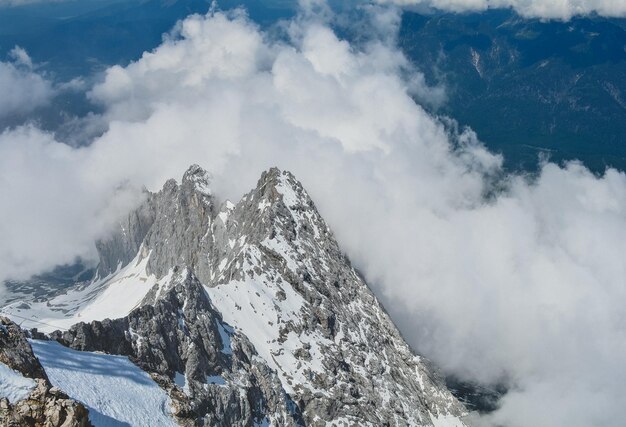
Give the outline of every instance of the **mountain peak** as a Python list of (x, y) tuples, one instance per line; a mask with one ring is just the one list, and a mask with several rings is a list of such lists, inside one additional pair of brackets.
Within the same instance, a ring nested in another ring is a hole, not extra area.
[[(168, 325), (168, 340), (178, 339), (171, 348), (183, 348), (182, 357), (165, 348), (164, 354), (173, 353), (169, 368), (158, 372), (171, 377), (175, 371), (185, 373), (189, 405), (201, 407), (216, 407), (214, 392), (238, 394), (235, 377), (229, 380), (233, 359), (212, 347), (225, 348), (230, 339), (223, 330), (233, 327), (236, 340), (247, 341), (268, 374), (264, 379), (274, 384), (262, 393), (267, 396), (285, 395), (289, 398), (278, 406), (293, 406), (306, 425), (355, 424), (432, 425), (442, 417), (453, 419), (455, 427), (464, 425), (459, 418), (465, 410), (446, 389), (430, 366), (414, 355), (361, 276), (355, 271), (301, 183), (288, 171), (272, 168), (263, 173), (256, 186), (236, 203), (223, 203), (220, 209), (208, 190), (211, 175), (194, 164), (187, 170), (179, 186), (165, 186), (162, 191), (150, 195), (140, 209), (130, 214), (124, 230), (112, 238), (110, 245), (100, 245), (111, 259), (107, 265), (116, 265), (117, 260), (140, 260), (115, 276), (141, 278), (155, 284), (149, 294), (137, 303), (147, 319), (157, 316), (162, 325)], [(118, 322), (114, 328), (128, 354), (158, 367), (161, 361), (146, 353), (142, 343), (161, 339), (141, 322), (136, 323), (137, 314), (133, 310), (124, 322)], [(292, 416), (284, 419), (285, 410), (259, 408), (279, 425), (297, 425)], [(207, 379), (220, 375), (224, 388), (207, 387)], [(201, 299), (204, 307), (193, 307)], [(103, 327), (95, 324), (93, 332)], [(115, 254), (119, 247), (123, 256)]]
[(212, 179), (212, 175), (205, 170), (197, 164), (192, 164), (187, 170), (184, 174), (182, 180), (182, 186), (190, 185), (197, 190), (206, 195), (210, 196), (212, 193), (210, 189), (210, 183)]
[(250, 197), (255, 198), (259, 202), (261, 207), (281, 201), (288, 208), (299, 206), (307, 206), (314, 208), (313, 202), (301, 183), (291, 172), (281, 170), (275, 167), (263, 172), (263, 173), (257, 184), (256, 188), (248, 195), (244, 197), (244, 201)]

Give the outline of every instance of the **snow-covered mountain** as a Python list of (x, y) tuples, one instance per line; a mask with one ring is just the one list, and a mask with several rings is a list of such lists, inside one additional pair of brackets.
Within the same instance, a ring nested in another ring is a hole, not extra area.
[[(95, 279), (45, 301), (14, 301), (2, 310), (24, 326), (35, 326), (70, 349), (127, 356), (167, 392), (173, 421), (181, 425), (271, 425), (275, 426), (380, 425), (464, 426), (465, 408), (452, 396), (429, 363), (413, 353), (368, 287), (341, 250), (308, 194), (292, 174), (274, 168), (264, 173), (255, 188), (236, 203), (219, 203), (211, 193), (208, 173), (194, 165), (185, 174), (180, 184), (170, 179), (159, 193), (148, 193), (143, 204), (120, 223), (119, 229), (107, 239), (96, 243), (101, 258)], [(95, 407), (68, 378), (58, 360), (76, 353), (36, 342), (32, 345), (44, 367), (54, 373), (67, 393), (90, 408)]]

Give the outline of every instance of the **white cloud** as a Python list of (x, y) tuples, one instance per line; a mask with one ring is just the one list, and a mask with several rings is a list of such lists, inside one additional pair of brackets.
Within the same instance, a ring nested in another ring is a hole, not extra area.
[(36, 3), (54, 3), (66, 1), (68, 0), (0, 0), (0, 8), (3, 7), (12, 7), (26, 5)]
[(32, 61), (25, 50), (19, 47), (15, 47), (10, 53), (11, 61), (4, 62), (0, 62), (0, 119), (9, 115), (27, 113), (47, 103), (53, 95), (54, 91), (51, 83), (34, 70)]
[(0, 216), (0, 233), (3, 237), (0, 246), (0, 281), (7, 277), (26, 277), (60, 263), (72, 262), (77, 255), (94, 256), (93, 240), (108, 227), (120, 210), (132, 206), (127, 197), (137, 195), (125, 190), (123, 179), (116, 181), (113, 186), (99, 179), (98, 170), (92, 170), (93, 163), (87, 163), (90, 153), (88, 149), (74, 149), (64, 144), (56, 142), (51, 135), (32, 127), (28, 126), (0, 133), (0, 198), (2, 205)]
[(568, 20), (575, 16), (595, 14), (607, 17), (621, 17), (626, 16), (626, 0), (376, 0), (380, 3), (392, 3), (402, 6), (422, 7), (431, 8), (454, 12), (483, 11), (488, 9), (505, 8), (511, 8), (521, 15), (527, 17), (550, 19), (561, 19)]
[[(301, 18), (292, 23), (289, 40), (273, 41), (242, 15), (243, 14), (187, 17), (173, 37), (129, 67), (113, 67), (89, 95), (105, 107), (109, 130), (88, 147), (73, 149), (34, 128), (20, 128), (0, 135), (0, 236), (0, 272), (25, 275), (90, 252), (92, 239), (101, 234), (143, 183), (155, 191), (167, 178), (180, 176), (190, 163), (198, 163), (213, 171), (217, 193), (236, 199), (271, 165), (291, 170), (302, 180), (356, 265), (362, 270), (410, 342), (449, 372), (488, 382), (506, 375), (518, 387), (506, 397), (500, 410), (480, 422), (515, 426), (586, 425), (619, 425), (624, 402), (626, 344), (623, 302), (626, 296), (626, 175), (611, 169), (598, 178), (574, 162), (564, 168), (547, 163), (535, 179), (502, 174), (501, 159), (485, 150), (470, 131), (450, 136), (440, 121), (431, 116), (410, 97), (414, 77), (404, 78), (412, 70), (389, 37), (357, 48), (340, 39), (320, 21)], [(388, 32), (398, 20), (389, 19)]]

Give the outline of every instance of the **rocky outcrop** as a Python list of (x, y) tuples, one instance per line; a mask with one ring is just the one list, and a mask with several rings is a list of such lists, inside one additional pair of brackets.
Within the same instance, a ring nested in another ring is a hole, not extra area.
[(7, 398), (0, 398), (0, 426), (7, 427), (86, 427), (91, 426), (88, 417), (88, 411), (82, 404), (71, 399), (59, 389), (51, 385), (41, 365), (33, 353), (24, 333), (17, 325), (6, 318), (0, 316), (0, 362), (23, 375), (36, 381), (36, 386), (27, 398), (11, 404)]
[(155, 211), (151, 194), (144, 192), (145, 201), (140, 206), (118, 224), (118, 228), (105, 240), (97, 240), (96, 245), (99, 255), (100, 262), (96, 274), (97, 277), (103, 278), (113, 273), (119, 268), (129, 263), (136, 255), (147, 233), (154, 221)]
[(69, 331), (52, 333), (52, 337), (61, 343), (77, 350), (98, 351), (129, 356), (136, 364), (152, 374), (154, 379), (169, 392), (174, 404), (174, 414), (180, 424), (214, 426), (248, 426), (261, 423), (271, 413), (275, 425), (287, 426), (297, 425), (300, 418), (297, 408), (283, 389), (277, 376), (258, 355), (246, 337), (234, 332), (212, 305), (200, 282), (190, 270), (185, 269), (174, 273), (169, 284), (154, 289), (146, 298), (145, 303), (125, 318), (76, 324)]

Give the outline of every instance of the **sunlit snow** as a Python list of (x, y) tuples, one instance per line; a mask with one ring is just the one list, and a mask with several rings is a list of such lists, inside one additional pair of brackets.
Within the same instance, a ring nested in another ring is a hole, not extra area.
[(36, 385), (36, 382), (32, 379), (26, 378), (20, 373), (13, 370), (1, 362), (0, 363), (0, 397), (7, 397), (10, 403), (12, 403), (27, 398)]
[(168, 283), (171, 277), (167, 276), (158, 281), (154, 275), (148, 275), (146, 271), (149, 256), (140, 260), (139, 255), (134, 260), (111, 276), (104, 279), (95, 281), (85, 288), (70, 291), (45, 302), (28, 303), (16, 302), (2, 309), (3, 313), (26, 328), (36, 328), (41, 331), (48, 333), (58, 329), (65, 329), (81, 321), (86, 322), (98, 320), (122, 318), (139, 305), (148, 292), (157, 282)]
[(90, 421), (97, 427), (113, 427), (176, 426), (170, 411), (170, 400), (166, 392), (157, 385), (147, 373), (136, 366), (125, 357), (89, 352), (76, 351), (65, 347), (53, 341), (40, 341), (32, 340), (31, 344), (34, 352), (43, 366), (52, 384), (60, 388), (71, 397), (88, 406)]

